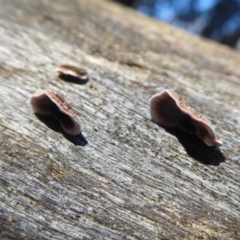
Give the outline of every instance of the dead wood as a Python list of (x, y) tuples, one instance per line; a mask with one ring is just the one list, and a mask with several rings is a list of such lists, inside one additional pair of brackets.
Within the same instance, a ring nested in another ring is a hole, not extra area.
[[(0, 187), (0, 239), (186, 239), (240, 239), (240, 176), (240, 82), (239, 53), (216, 43), (209, 42), (148, 18), (108, 1), (98, 0), (49, 1), (45, 0), (0, 0), (0, 30), (1, 34), (0, 55)], [(173, 89), (196, 109), (211, 121), (217, 133), (222, 136), (223, 144), (221, 148), (207, 147), (198, 138), (175, 129), (164, 129), (151, 122), (149, 111), (149, 100), (151, 96), (165, 88)], [(83, 135), (87, 138), (88, 145), (84, 147), (74, 145), (74, 141), (63, 136), (56, 123), (45, 122), (35, 116), (28, 101), (32, 94), (42, 89), (49, 89), (64, 97), (75, 111), (81, 122)], [(56, 69), (60, 64), (68, 64), (86, 69), (90, 77), (89, 81), (84, 85), (79, 85), (59, 79)]]

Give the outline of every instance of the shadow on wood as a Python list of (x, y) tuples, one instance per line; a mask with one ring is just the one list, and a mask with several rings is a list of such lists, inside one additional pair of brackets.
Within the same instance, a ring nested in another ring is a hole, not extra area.
[(36, 117), (41, 121), (48, 127), (54, 131), (57, 132), (61, 133), (65, 139), (66, 139), (75, 145), (81, 146), (85, 146), (89, 143), (88, 142), (81, 132), (77, 135), (70, 135), (66, 133), (65, 132), (61, 126), (60, 122), (52, 115), (40, 115), (35, 113)]
[(178, 128), (167, 128), (163, 127), (167, 132), (175, 136), (185, 149), (188, 155), (199, 162), (206, 165), (212, 165), (217, 166), (221, 163), (225, 161), (225, 158), (221, 151), (219, 147), (215, 146), (208, 146), (197, 136), (184, 131)]
[(89, 78), (85, 79), (79, 79), (79, 77), (72, 76), (67, 74), (61, 74), (60, 72), (59, 77), (59, 78), (67, 82), (76, 84), (81, 85), (85, 85), (89, 80)]

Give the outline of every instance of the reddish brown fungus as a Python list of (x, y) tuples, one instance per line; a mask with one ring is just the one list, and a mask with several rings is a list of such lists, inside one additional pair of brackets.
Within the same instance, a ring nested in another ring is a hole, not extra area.
[(75, 113), (68, 103), (61, 97), (58, 95), (48, 90), (44, 90), (44, 91), (35, 94), (31, 97), (30, 102), (35, 113), (41, 115), (49, 115), (51, 114), (60, 121), (60, 123), (63, 129), (67, 134), (74, 135), (78, 135), (81, 131), (80, 124), (77, 118)]
[(150, 100), (150, 113), (153, 121), (158, 124), (164, 127), (178, 127), (185, 131), (190, 133), (195, 134), (204, 142), (209, 146), (219, 145), (222, 144), (220, 136), (216, 136), (214, 131), (211, 126), (209, 121), (197, 112), (187, 103), (185, 99), (181, 98), (172, 90), (167, 89), (159, 93), (154, 95)]
[(87, 71), (83, 69), (74, 66), (68, 65), (62, 65), (58, 67), (57, 71), (59, 74), (59, 78), (60, 78), (66, 81), (82, 84), (86, 83), (89, 79), (89, 77)]

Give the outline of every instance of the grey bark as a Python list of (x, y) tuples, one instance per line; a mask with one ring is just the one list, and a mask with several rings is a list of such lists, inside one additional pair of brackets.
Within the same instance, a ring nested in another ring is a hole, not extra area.
[[(49, 1), (45, 0), (0, 0), (0, 32), (1, 36), (0, 53), (0, 187), (0, 239), (240, 239), (240, 180), (239, 176), (240, 166), (240, 82), (239, 53), (220, 45), (193, 36), (114, 4), (108, 1), (96, 0)], [(216, 132), (222, 136), (224, 142), (221, 148), (208, 148), (197, 138), (176, 130), (168, 131), (151, 122), (149, 111), (149, 97), (165, 88), (173, 88), (181, 96), (185, 97), (193, 107), (205, 116), (212, 122)], [(63, 96), (72, 106), (81, 120), (83, 132), (89, 143), (86, 147), (75, 146), (60, 133), (50, 128), (35, 116), (28, 101), (31, 95), (40, 89), (49, 89)], [(62, 81), (57, 77), (56, 66), (67, 63), (85, 68), (90, 76), (90, 81), (85, 85), (78, 85)]]

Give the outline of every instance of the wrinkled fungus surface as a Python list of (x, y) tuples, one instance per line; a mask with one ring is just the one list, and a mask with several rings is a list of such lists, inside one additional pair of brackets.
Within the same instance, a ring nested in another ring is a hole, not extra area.
[(48, 90), (44, 90), (44, 91), (35, 94), (31, 97), (30, 102), (34, 112), (37, 114), (42, 115), (48, 115), (52, 114), (60, 123), (63, 129), (67, 134), (74, 135), (78, 135), (81, 131), (80, 124), (77, 118), (75, 113), (68, 103), (61, 97), (58, 95)]
[(68, 82), (70, 82), (80, 84), (86, 84), (84, 83), (88, 82), (89, 78), (87, 71), (85, 70), (84, 69), (69, 65), (62, 65), (58, 67), (57, 71), (59, 74), (59, 78)]
[(158, 124), (164, 127), (178, 127), (185, 131), (186, 131), (192, 134), (196, 134), (203, 142), (209, 146), (221, 145), (221, 140), (220, 136), (216, 136), (214, 131), (211, 126), (209, 121), (204, 117), (198, 113), (187, 103), (185, 99), (179, 97), (173, 90), (168, 89), (163, 91), (152, 96), (150, 100), (150, 113), (153, 121)]

